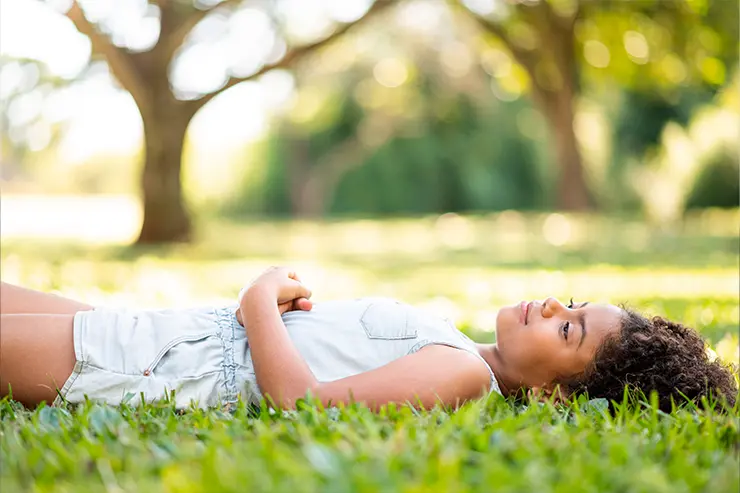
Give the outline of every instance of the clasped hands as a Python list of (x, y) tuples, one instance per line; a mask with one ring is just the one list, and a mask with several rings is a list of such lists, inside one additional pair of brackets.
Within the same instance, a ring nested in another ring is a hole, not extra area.
[(309, 300), (312, 294), (310, 290), (302, 284), (297, 274), (292, 270), (286, 267), (271, 267), (264, 272), (240, 291), (238, 298), (239, 308), (236, 315), (240, 324), (244, 327), (243, 312), (245, 307), (253, 303), (263, 303), (267, 300), (275, 303), (281, 315), (289, 311), (299, 310), (310, 311), (314, 304)]

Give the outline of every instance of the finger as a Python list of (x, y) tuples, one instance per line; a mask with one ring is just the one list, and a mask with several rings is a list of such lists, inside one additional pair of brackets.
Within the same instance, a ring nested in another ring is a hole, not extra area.
[(309, 300), (305, 298), (299, 298), (293, 301), (295, 311), (296, 310), (309, 311), (313, 308), (313, 303)]
[(310, 290), (304, 285), (299, 282), (291, 280), (281, 286), (277, 301), (279, 304), (289, 302), (299, 298), (310, 298), (312, 294)]
[(294, 293), (293, 299), (301, 298), (310, 298), (312, 295), (311, 290), (304, 285), (298, 281), (295, 281), (294, 286)]
[(296, 298), (310, 298), (312, 293), (311, 294), (311, 290), (306, 287), (303, 283), (296, 281), (297, 285), (298, 283), (296, 294)]
[(293, 303), (294, 302), (286, 302), (284, 303), (278, 304), (278, 308), (280, 315), (282, 315), (287, 312), (294, 310)]
[(290, 301), (278, 304), (278, 308), (281, 315), (287, 312), (294, 311), (310, 311), (313, 307), (313, 303), (309, 300), (305, 298), (300, 298)]

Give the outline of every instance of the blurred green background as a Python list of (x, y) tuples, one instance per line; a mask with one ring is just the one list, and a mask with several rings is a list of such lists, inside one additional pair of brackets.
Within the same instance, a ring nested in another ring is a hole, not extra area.
[(720, 0), (470, 0), (458, 2), (435, 0), (262, 0), (56, 1), (16, 0), (0, 6), (0, 103), (2, 107), (1, 229), (2, 280), (60, 292), (96, 303), (158, 306), (229, 302), (249, 279), (270, 263), (289, 263), (299, 268), (319, 299), (368, 295), (393, 295), (447, 315), (481, 339), (490, 339), (498, 306), (550, 295), (615, 302), (670, 316), (700, 328), (726, 360), (738, 360), (738, 137), (740, 133), (738, 55), (738, 2)]

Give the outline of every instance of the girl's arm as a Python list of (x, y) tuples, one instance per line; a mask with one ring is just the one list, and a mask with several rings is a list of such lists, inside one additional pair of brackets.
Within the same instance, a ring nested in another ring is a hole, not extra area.
[(362, 402), (375, 409), (389, 402), (419, 404), (427, 409), (439, 402), (454, 406), (484, 394), (489, 384), (489, 374), (482, 361), (467, 352), (446, 346), (430, 346), (375, 370), (331, 382), (318, 382), (303, 358), (294, 346), (283, 323), (278, 305), (296, 298), (309, 296), (297, 282), (294, 274), (287, 270), (275, 269), (256, 281), (241, 297), (240, 308), (251, 350), (258, 385), (261, 391), (283, 409), (293, 408), (297, 399), (304, 397), (308, 391), (326, 405), (334, 405), (351, 401)]
[(262, 393), (273, 400), (276, 405), (287, 408), (293, 405), (296, 399), (304, 396), (308, 390), (312, 391), (318, 386), (318, 382), (290, 338), (273, 295), (264, 289), (258, 289), (259, 285), (253, 285), (242, 298), (240, 304), (241, 317), (246, 330), (258, 385)]
[(381, 406), (388, 403), (408, 403), (428, 409), (439, 403), (449, 406), (457, 407), (465, 402), (485, 395), (490, 387), (490, 378), (488, 370), (478, 358), (465, 351), (442, 345), (430, 345), (413, 354), (401, 358), (374, 370), (331, 382), (321, 383), (314, 393), (325, 405), (335, 405), (339, 403), (361, 402), (376, 410)]

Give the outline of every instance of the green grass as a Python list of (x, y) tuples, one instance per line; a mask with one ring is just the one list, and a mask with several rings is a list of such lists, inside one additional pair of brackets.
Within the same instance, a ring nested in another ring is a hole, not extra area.
[[(167, 404), (112, 408), (87, 403), (75, 409), (21, 410), (15, 402), (0, 401), (0, 491), (154, 491), (425, 492), (737, 492), (740, 488), (740, 409), (721, 415), (686, 408), (666, 415), (644, 403), (611, 416), (602, 412), (602, 401), (582, 402), (570, 411), (547, 405), (524, 406), (493, 396), (452, 413), (437, 409), (420, 413), (405, 407), (374, 415), (359, 407), (325, 411), (309, 406), (295, 413), (250, 415), (241, 405), (232, 414), (217, 410), (176, 412)], [(737, 211), (699, 213), (669, 230), (655, 230), (638, 222), (619, 218), (569, 217), (570, 238), (542, 239), (546, 215), (523, 216), (509, 213), (483, 217), (379, 221), (287, 222), (242, 224), (215, 222), (200, 225), (201, 239), (193, 245), (148, 249), (4, 239), (0, 252), (3, 280), (60, 293), (96, 304), (139, 307), (184, 306), (232, 302), (240, 287), (270, 263), (294, 264), (320, 300), (368, 295), (394, 296), (454, 318), (460, 327), (481, 341), (493, 341), (492, 318), (499, 306), (547, 296), (625, 303), (634, 308), (680, 320), (699, 329), (723, 359), (738, 361), (738, 266)]]
[(311, 407), (283, 415), (249, 415), (242, 405), (231, 414), (215, 410), (177, 413), (167, 405), (111, 408), (87, 403), (70, 412), (46, 407), (32, 413), (20, 411), (8, 402), (0, 403), (2, 443), (2, 492), (32, 489), (39, 491), (159, 491), (190, 492), (211, 491), (362, 492), (395, 491), (412, 492), (489, 491), (586, 492), (736, 492), (739, 483), (737, 413), (723, 416), (688, 410), (663, 415), (648, 405), (618, 412), (615, 417), (603, 412), (601, 402), (595, 400), (569, 412), (546, 405), (516, 406), (494, 395), (485, 402), (472, 403), (453, 414), (438, 410), (415, 412), (408, 408), (389, 409), (377, 416), (360, 407), (324, 411)]

